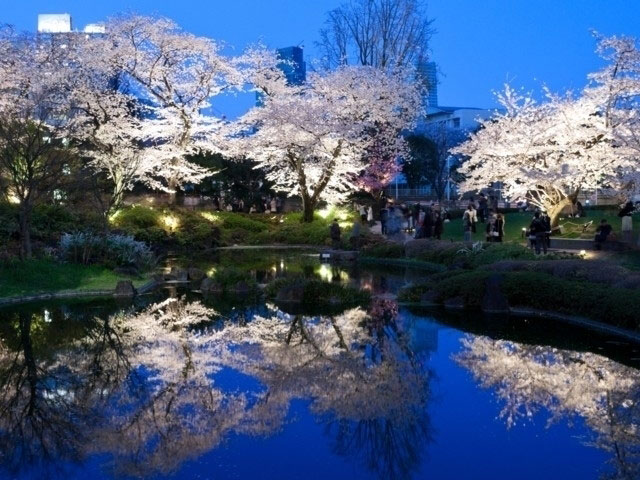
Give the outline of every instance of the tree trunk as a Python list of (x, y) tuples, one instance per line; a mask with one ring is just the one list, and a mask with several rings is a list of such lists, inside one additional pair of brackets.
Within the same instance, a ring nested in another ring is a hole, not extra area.
[(303, 209), (302, 222), (309, 223), (313, 222), (316, 204), (309, 195), (303, 193), (302, 198)]
[(176, 205), (177, 195), (177, 180), (173, 177), (169, 179), (168, 186), (170, 191), (169, 196), (169, 204), (170, 206), (174, 206)]
[(579, 194), (579, 190), (576, 190), (575, 192), (564, 198), (559, 202), (553, 205), (547, 206), (547, 212), (550, 218), (551, 224), (551, 228), (553, 229), (557, 227), (559, 223), (560, 216), (562, 212), (565, 208), (574, 204)]
[(20, 205), (19, 216), (20, 251), (20, 257), (22, 260), (32, 258), (32, 249), (30, 233), (31, 215), (31, 206), (27, 204)]

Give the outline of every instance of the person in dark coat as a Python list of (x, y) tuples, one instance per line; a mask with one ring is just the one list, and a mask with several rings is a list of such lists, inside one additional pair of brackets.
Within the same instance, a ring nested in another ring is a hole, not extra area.
[(546, 227), (541, 217), (540, 212), (536, 212), (534, 218), (531, 223), (529, 229), (530, 235), (534, 237), (534, 242), (535, 250), (536, 254), (541, 254), (541, 248), (546, 255), (547, 252), (547, 245), (545, 237), (546, 235)]
[(498, 213), (495, 220), (493, 241), (501, 243), (503, 242), (504, 235), (505, 219), (502, 214)]
[(598, 251), (602, 249), (602, 244), (606, 241), (608, 236), (612, 233), (612, 226), (608, 223), (607, 219), (602, 219), (600, 224), (596, 230), (596, 234), (594, 239), (595, 247)]
[(339, 248), (340, 244), (341, 236), (341, 230), (339, 225), (337, 219), (333, 219), (333, 221), (330, 227), (330, 236), (334, 248)]
[(441, 215), (440, 212), (435, 212), (433, 223), (433, 230), (434, 234), (433, 235), (436, 239), (440, 240), (443, 233), (443, 220)]

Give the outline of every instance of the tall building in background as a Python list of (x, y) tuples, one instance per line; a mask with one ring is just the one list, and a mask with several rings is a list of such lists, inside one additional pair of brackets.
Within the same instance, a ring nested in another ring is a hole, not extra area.
[[(291, 46), (278, 49), (276, 51), (277, 56), (280, 61), (277, 66), (285, 75), (288, 85), (301, 85), (305, 83), (306, 79), (306, 65), (303, 54), (303, 48), (296, 46)], [(263, 103), (263, 94), (260, 92), (256, 92), (256, 105), (260, 107)]]
[(437, 67), (436, 62), (424, 62), (417, 65), (417, 72), (421, 81), (424, 82), (428, 92), (427, 98), (426, 98), (428, 107), (438, 107), (438, 90)]
[(289, 85), (302, 85), (306, 80), (306, 64), (303, 55), (303, 48), (296, 46), (277, 49), (277, 56), (282, 61), (278, 64), (278, 68), (285, 74)]

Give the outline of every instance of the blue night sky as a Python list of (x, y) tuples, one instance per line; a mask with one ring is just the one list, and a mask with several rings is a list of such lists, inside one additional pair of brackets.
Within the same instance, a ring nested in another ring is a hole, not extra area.
[[(640, 37), (640, 0), (431, 0), (428, 4), (428, 12), (437, 31), (431, 43), (432, 56), (440, 67), (439, 104), (445, 105), (489, 107), (494, 105), (492, 92), (508, 81), (515, 86), (538, 92), (545, 83), (553, 90), (578, 89), (584, 85), (587, 72), (598, 69), (600, 62), (593, 52), (594, 41), (589, 32), (593, 29), (605, 34), (626, 34)], [(85, 24), (99, 21), (119, 12), (133, 11), (145, 14), (157, 13), (172, 18), (188, 31), (221, 40), (240, 51), (248, 44), (260, 41), (273, 48), (302, 44), (308, 61), (317, 56), (314, 42), (324, 19), (324, 13), (340, 4), (341, 0), (103, 0), (4, 0), (2, 4), (0, 22), (9, 23), (25, 30), (36, 30), (37, 13), (71, 13), (75, 28), (82, 28)], [(253, 102), (252, 97), (216, 103), (217, 111), (233, 116)]]

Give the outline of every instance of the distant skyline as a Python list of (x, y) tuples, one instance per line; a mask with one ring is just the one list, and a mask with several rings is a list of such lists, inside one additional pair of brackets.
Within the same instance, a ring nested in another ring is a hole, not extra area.
[[(500, 90), (505, 82), (538, 93), (545, 84), (555, 91), (582, 88), (586, 82), (586, 74), (602, 65), (594, 52), (595, 42), (590, 33), (591, 28), (603, 34), (624, 34), (640, 37), (640, 0), (433, 0), (428, 3), (428, 13), (436, 30), (431, 43), (431, 59), (437, 63), (441, 74), (438, 92), (440, 105), (491, 107), (495, 105), (493, 91)], [(306, 62), (311, 68), (318, 52), (314, 44), (325, 18), (325, 13), (341, 4), (342, 0), (236, 0), (232, 2), (217, 0), (111, 0), (107, 2), (79, 2), (75, 0), (24, 0), (2, 5), (0, 22), (12, 24), (22, 30), (36, 31), (38, 13), (71, 13), (75, 29), (104, 20), (118, 13), (132, 11), (143, 14), (159, 14), (171, 18), (187, 31), (225, 42), (231, 51), (240, 52), (248, 45), (260, 41), (273, 48), (304, 45)], [(252, 98), (242, 96), (235, 100), (219, 100), (214, 107), (217, 113), (233, 117), (252, 104)]]

